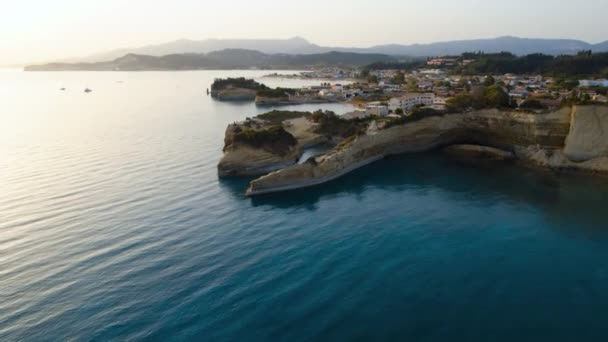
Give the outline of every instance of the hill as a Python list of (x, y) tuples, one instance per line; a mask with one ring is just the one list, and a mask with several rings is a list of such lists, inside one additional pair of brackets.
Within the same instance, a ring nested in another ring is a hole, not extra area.
[(185, 39), (159, 44), (140, 47), (120, 49), (104, 52), (81, 58), (66, 59), (65, 62), (74, 63), (110, 61), (129, 54), (155, 56), (159, 57), (174, 54), (202, 54), (229, 49), (254, 50), (267, 54), (320, 54), (332, 51), (354, 53), (371, 53), (398, 56), (427, 57), (425, 56), (456, 55), (472, 51), (480, 51), (488, 53), (494, 53), (506, 51), (519, 55), (525, 55), (533, 53), (540, 53), (553, 55), (574, 54), (582, 50), (592, 50), (596, 52), (608, 52), (608, 41), (597, 44), (591, 44), (580, 40), (566, 39), (542, 39), (505, 36), (496, 38), (449, 41), (426, 44), (414, 44), (410, 45), (394, 44), (379, 45), (365, 48), (343, 47), (326, 47), (314, 44), (300, 37), (296, 37), (288, 39), (223, 39), (189, 40)]
[(570, 54), (575, 54), (582, 50), (592, 50), (595, 52), (604, 52), (608, 51), (608, 43), (592, 44), (579, 40), (565, 39), (545, 39), (523, 38), (506, 36), (496, 38), (486, 39), (464, 40), (441, 42), (426, 44), (402, 45), (382, 45), (364, 49), (368, 52), (382, 53), (392, 55), (427, 56), (458, 55), (466, 52), (477, 51), (481, 51), (487, 53), (495, 53), (507, 51), (517, 55), (525, 55), (535, 53), (540, 53), (552, 55)]
[(204, 54), (172, 54), (159, 57), (146, 55), (129, 54), (111, 61), (91, 63), (54, 63), (24, 67), (26, 71), (69, 71), (80, 70), (103, 71), (132, 71), (155, 70), (184, 70), (239, 69), (255, 68), (264, 69), (285, 69), (302, 68), (316, 66), (361, 66), (376, 62), (384, 62), (389, 63), (398, 61), (393, 57), (381, 54), (363, 54), (340, 52), (331, 52), (319, 54), (301, 54), (297, 55), (277, 54), (266, 54), (258, 51), (238, 49), (228, 49)]
[(267, 54), (303, 54), (328, 52), (329, 51), (298, 37), (287, 39), (217, 39), (195, 40), (182, 39), (165, 43), (139, 47), (118, 49), (99, 53), (81, 58), (75, 58), (66, 60), (66, 62), (73, 63), (109, 61), (130, 54), (157, 56), (157, 57), (174, 54), (205, 54), (210, 52), (231, 49), (254, 50)]

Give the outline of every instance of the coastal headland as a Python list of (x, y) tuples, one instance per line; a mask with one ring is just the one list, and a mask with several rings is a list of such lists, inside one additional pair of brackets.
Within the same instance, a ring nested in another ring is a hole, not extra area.
[[(303, 188), (325, 183), (363, 166), (391, 155), (420, 152), (445, 148), (456, 149), (484, 157), (499, 159), (508, 159), (554, 170), (572, 170), (593, 173), (608, 173), (608, 120), (608, 106), (596, 105), (577, 105), (543, 113), (521, 112), (512, 110), (486, 109), (403, 120), (386, 121), (378, 123), (375, 119), (348, 121), (326, 112), (305, 113), (301, 112), (278, 113), (262, 116), (228, 126), (223, 157), (218, 166), (220, 176), (261, 176), (250, 183), (247, 195), (252, 196)], [(303, 150), (312, 144), (322, 142), (333, 142), (336, 146), (325, 154), (312, 158), (301, 164), (296, 163)], [(234, 132), (241, 134), (246, 127), (249, 136), (258, 136), (248, 141), (241, 138), (234, 139)]]

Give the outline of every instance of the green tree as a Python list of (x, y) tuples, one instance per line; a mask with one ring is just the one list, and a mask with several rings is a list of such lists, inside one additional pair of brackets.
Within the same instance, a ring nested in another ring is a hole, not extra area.
[(316, 123), (318, 123), (325, 117), (325, 113), (321, 110), (318, 110), (312, 113), (312, 121)]
[(484, 86), (488, 87), (494, 85), (496, 82), (493, 76), (489, 75), (485, 78), (484, 82)]
[(407, 82), (407, 89), (410, 91), (417, 91), (418, 89), (418, 85), (417, 81), (413, 76), (409, 76)]
[(545, 105), (538, 100), (536, 99), (528, 99), (526, 100), (520, 104), (519, 108), (532, 109), (545, 109), (546, 107)]
[(395, 110), (395, 114), (399, 115), (403, 115), (404, 113), (403, 109), (402, 108), (398, 108)]
[(456, 112), (460, 112), (468, 109), (472, 107), (474, 101), (472, 96), (468, 94), (460, 94), (450, 98), (446, 102), (446, 106), (449, 111)]
[(405, 75), (403, 72), (399, 71), (394, 75), (393, 79), (393, 83), (401, 85), (401, 84), (405, 83)]
[(378, 77), (375, 75), (369, 75), (367, 79), (368, 81), (368, 83), (378, 83), (379, 81)]
[(583, 103), (587, 103), (591, 101), (592, 98), (591, 98), (590, 94), (586, 93), (582, 96), (582, 101)]
[(509, 100), (509, 96), (499, 85), (493, 85), (486, 88), (484, 92), (483, 98), (485, 106), (494, 108), (503, 107), (509, 107), (510, 102)]

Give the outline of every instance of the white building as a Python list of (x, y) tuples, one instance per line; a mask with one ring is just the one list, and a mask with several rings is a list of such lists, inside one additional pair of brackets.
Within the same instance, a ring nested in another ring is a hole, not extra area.
[(400, 108), (406, 111), (410, 111), (415, 107), (420, 105), (425, 106), (433, 106), (435, 97), (433, 93), (411, 93), (404, 96), (396, 98), (392, 98), (389, 102), (389, 107), (393, 110)]
[(365, 112), (369, 114), (369, 115), (378, 116), (386, 116), (389, 114), (389, 110), (388, 106), (377, 103), (370, 103), (365, 107)]
[(436, 96), (433, 101), (432, 108), (436, 110), (442, 110), (446, 109), (447, 101), (446, 103), (447, 99), (446, 98), (438, 96)]
[(608, 87), (608, 80), (604, 79), (599, 79), (601, 80), (579, 80), (579, 86), (584, 87)]

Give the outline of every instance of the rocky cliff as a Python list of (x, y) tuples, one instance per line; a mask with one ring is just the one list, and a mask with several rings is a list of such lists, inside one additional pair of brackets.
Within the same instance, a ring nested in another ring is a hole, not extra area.
[(571, 108), (565, 108), (546, 114), (537, 114), (493, 109), (457, 114), (450, 114), (439, 117), (430, 117), (384, 129), (377, 129), (377, 125), (371, 125), (366, 133), (351, 137), (326, 154), (299, 165), (291, 165), (265, 175), (251, 182), (247, 195), (256, 195), (289, 190), (321, 184), (339, 177), (357, 168), (390, 155), (425, 151), (445, 146), (458, 145), (468, 145), (456, 148), (461, 151), (481, 153), (513, 157), (521, 161), (553, 169), (566, 169), (596, 172), (608, 172), (608, 107), (598, 106), (580, 106)]
[(564, 150), (564, 155), (569, 159), (575, 162), (582, 162), (604, 156), (608, 156), (608, 107), (600, 106), (580, 106), (572, 112), (573, 116), (571, 122), (570, 133), (567, 138)]
[(296, 164), (304, 149), (319, 144), (327, 143), (327, 138), (314, 132), (314, 124), (305, 116), (311, 114), (304, 112), (274, 112), (289, 118), (284, 120), (272, 116), (267, 120), (256, 118), (229, 125), (226, 129), (224, 143), (224, 155), (218, 165), (218, 173), (220, 177), (241, 176), (260, 176)]

